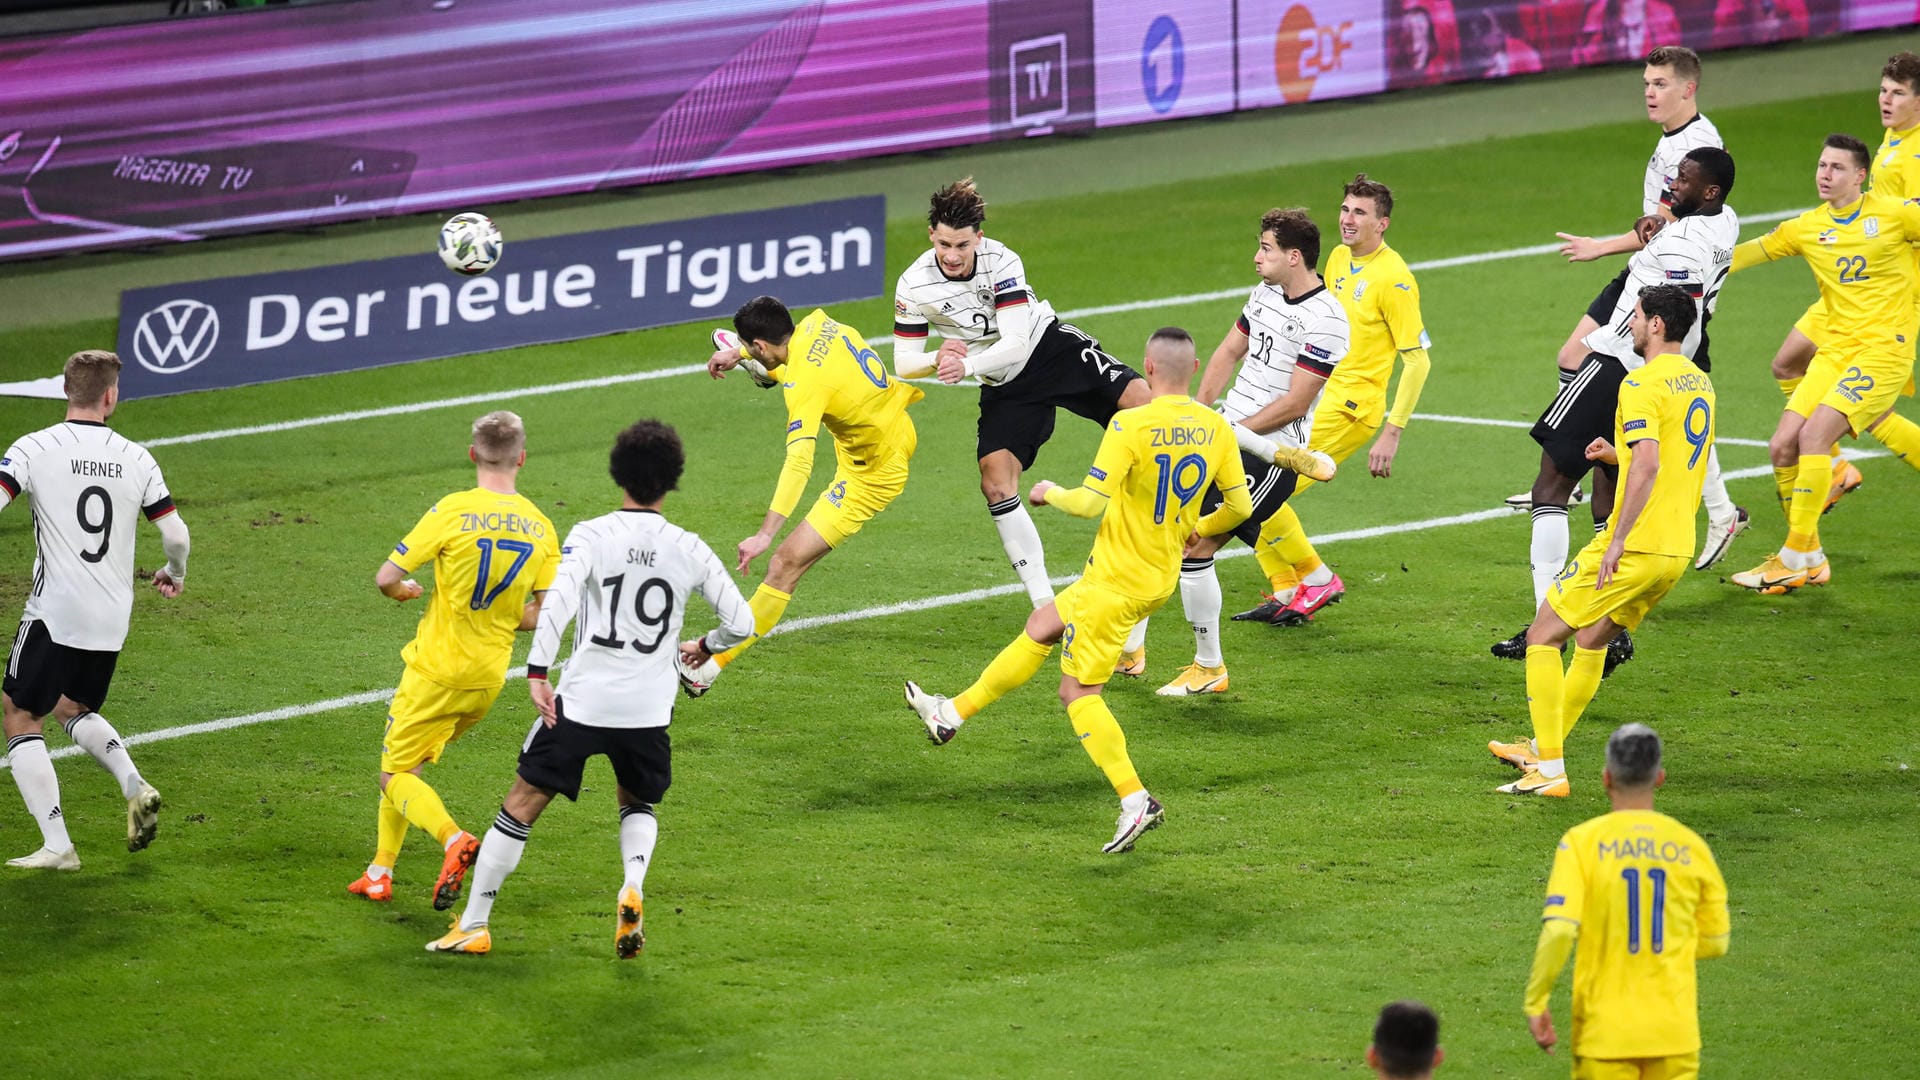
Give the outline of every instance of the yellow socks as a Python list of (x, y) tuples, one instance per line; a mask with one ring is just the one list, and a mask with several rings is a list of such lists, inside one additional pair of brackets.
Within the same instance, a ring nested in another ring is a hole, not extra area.
[(1773, 469), (1777, 495), (1783, 515), (1790, 517), (1793, 494), (1799, 467), (1797, 461), (1795, 465), (1784, 468), (1777, 467)]
[(1776, 380), (1784, 396), (1790, 399), (1805, 377), (1803, 376), (1790, 379)]
[(374, 864), (391, 868), (396, 865), (408, 825), (407, 817), (384, 791), (379, 799), (377, 833), (377, 849), (373, 860)]
[(1023, 633), (1002, 650), (981, 674), (976, 682), (954, 700), (954, 708), (962, 720), (969, 719), (993, 702), (1032, 678), (1050, 654), (1052, 647), (1036, 641)]
[(1789, 512), (1789, 532), (1786, 546), (1790, 551), (1811, 552), (1819, 549), (1818, 526), (1832, 478), (1832, 457), (1826, 454), (1801, 454)]
[(1576, 646), (1572, 661), (1564, 677), (1560, 715), (1560, 741), (1563, 745), (1597, 691), (1603, 675), (1606, 652), (1605, 648), (1590, 650)]
[(1529, 645), (1525, 657), (1526, 685), (1537, 753), (1542, 761), (1555, 761), (1563, 758), (1563, 740), (1562, 723), (1565, 680), (1559, 649), (1546, 645)]
[(1112, 785), (1117, 795), (1123, 799), (1145, 789), (1127, 753), (1124, 733), (1100, 694), (1091, 694), (1075, 700), (1067, 706), (1068, 717), (1085, 750)]
[(1890, 413), (1885, 419), (1870, 429), (1870, 433), (1899, 458), (1915, 468), (1920, 468), (1920, 425), (1896, 413)]
[(1308, 539), (1305, 530), (1291, 504), (1283, 504), (1263, 525), (1261, 536), (1263, 548), (1271, 547), (1292, 569), (1294, 582), (1321, 566), (1321, 561)]
[(715, 656), (715, 660), (723, 669), (735, 660), (745, 651), (756, 643), (780, 621), (792, 595), (774, 588), (762, 581), (748, 603), (755, 620), (755, 635), (742, 644)]
[(1288, 596), (1288, 591), (1297, 588), (1300, 579), (1291, 565), (1264, 536), (1254, 549), (1257, 563), (1269, 582), (1272, 596)]
[(386, 785), (386, 796), (400, 811), (408, 822), (431, 834), (444, 845), (461, 830), (450, 816), (436, 792), (421, 778), (409, 772), (393, 774)]

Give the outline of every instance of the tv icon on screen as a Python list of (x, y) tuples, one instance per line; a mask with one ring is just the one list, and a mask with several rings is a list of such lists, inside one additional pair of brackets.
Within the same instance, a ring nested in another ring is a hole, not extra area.
[(1011, 43), (1009, 47), (1008, 60), (1011, 123), (1022, 126), (1041, 126), (1066, 116), (1069, 110), (1067, 35), (1062, 32)]

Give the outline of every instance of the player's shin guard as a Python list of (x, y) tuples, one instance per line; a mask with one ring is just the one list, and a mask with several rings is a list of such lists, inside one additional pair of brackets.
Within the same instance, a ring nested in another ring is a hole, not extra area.
[(493, 826), (484, 837), (474, 864), (467, 905), (458, 922), (460, 929), (470, 930), (486, 925), (499, 890), (517, 866), (522, 856), (530, 828), (502, 808)]
[(1051, 653), (1051, 646), (1037, 642), (1023, 633), (1002, 650), (968, 689), (953, 700), (955, 710), (962, 720), (969, 719), (1002, 696), (1031, 679)]
[(1573, 657), (1563, 680), (1560, 712), (1561, 720), (1561, 734), (1560, 745), (1564, 746), (1572, 730), (1592, 700), (1602, 680), (1607, 651), (1605, 647), (1591, 650), (1576, 645)]
[(1100, 694), (1091, 694), (1075, 700), (1067, 706), (1068, 717), (1086, 752), (1111, 783), (1116, 793), (1123, 799), (1145, 789), (1127, 753), (1124, 733)]
[(396, 865), (408, 827), (407, 817), (384, 791), (380, 797), (377, 815), (376, 853), (373, 864), (391, 869)]
[(1220, 617), (1223, 599), (1213, 559), (1209, 557), (1183, 560), (1180, 577), (1180, 591), (1184, 612), (1195, 636), (1195, 663), (1205, 667), (1220, 667), (1224, 664), (1220, 646)]
[(460, 831), (435, 790), (420, 777), (410, 772), (393, 773), (386, 786), (385, 794), (400, 810), (408, 822), (433, 835), (443, 846)]
[(988, 508), (1010, 563), (1023, 584), (1033, 607), (1037, 609), (1052, 601), (1055, 596), (1045, 566), (1042, 541), (1021, 497), (1017, 495), (998, 503), (990, 504)]
[(1567, 506), (1534, 502), (1531, 512), (1530, 566), (1534, 589), (1534, 611), (1543, 603), (1555, 578), (1567, 564), (1570, 545), (1570, 526)]
[(762, 582), (748, 602), (754, 617), (755, 631), (753, 636), (741, 644), (714, 657), (722, 669), (739, 658), (741, 654), (761, 640), (779, 622), (792, 598), (790, 593), (784, 592)]
[[(1832, 459), (1829, 454), (1802, 454), (1799, 458), (1789, 513), (1789, 529), (1786, 551), (1810, 555), (1819, 551), (1818, 526), (1832, 478)], [(1812, 563), (1799, 565), (1789, 562), (1790, 568), (1799, 569)]]
[(652, 807), (646, 804), (624, 806), (620, 807), (620, 847), (624, 871), (623, 887), (630, 887), (644, 894), (644, 879), (651, 862), (658, 835), (658, 823)]
[(1707, 450), (1706, 465), (1702, 489), (1702, 501), (1711, 522), (1725, 522), (1736, 516), (1736, 510), (1726, 488), (1717, 454), (1717, 445), (1710, 445)]
[(41, 735), (30, 733), (16, 736), (8, 741), (8, 756), (11, 771), (27, 808), (42, 832), (44, 848), (57, 853), (69, 851), (73, 846), (65, 825), (56, 773)]
[(1920, 469), (1920, 425), (1896, 413), (1890, 413), (1879, 423), (1870, 429), (1870, 433), (1887, 447), (1897, 457), (1916, 469)]
[(69, 736), (113, 776), (120, 787), (123, 798), (131, 798), (139, 788), (142, 778), (127, 752), (119, 733), (98, 712), (83, 713), (64, 723)]
[(1565, 679), (1559, 650), (1551, 645), (1529, 645), (1525, 659), (1528, 700), (1537, 751), (1542, 763), (1563, 761), (1563, 708)]
[(1790, 518), (1792, 499), (1799, 467), (1797, 463), (1785, 468), (1777, 467), (1773, 469), (1777, 497), (1783, 516)]

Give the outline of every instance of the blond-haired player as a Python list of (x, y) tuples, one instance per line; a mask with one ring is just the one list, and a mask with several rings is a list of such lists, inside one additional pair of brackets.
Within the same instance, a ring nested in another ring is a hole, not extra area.
[[(1340, 462), (1380, 432), (1368, 455), (1368, 467), (1374, 477), (1387, 477), (1430, 370), (1429, 341), (1422, 318), (1418, 285), (1402, 256), (1385, 242), (1395, 201), (1389, 187), (1360, 173), (1345, 186), (1338, 221), (1343, 243), (1330, 253), (1322, 276), (1347, 313), (1351, 342), (1347, 357), (1329, 377), (1315, 411), (1309, 448)], [(1290, 501), (1265, 521), (1255, 553), (1274, 590), (1264, 603), (1233, 619), (1295, 626), (1344, 596), (1344, 582), (1317, 556)], [(1403, 368), (1390, 411), (1387, 405), (1387, 390), (1396, 357)], [(1295, 498), (1313, 483), (1303, 476), (1294, 492)]]
[[(1634, 629), (1684, 575), (1696, 548), (1695, 525), (1708, 454), (1714, 442), (1715, 394), (1709, 377), (1683, 355), (1683, 344), (1700, 315), (1687, 288), (1662, 284), (1641, 289), (1630, 323), (1634, 344), (1647, 362), (1621, 381), (1613, 442), (1596, 437), (1587, 449), (1589, 458), (1618, 466), (1622, 492), (1605, 529), (1580, 551), (1555, 580), (1527, 630), (1526, 682), (1534, 739), (1488, 743), (1495, 756), (1526, 771), (1520, 780), (1497, 789), (1504, 793), (1565, 797), (1571, 793), (1562, 748), (1603, 677), (1608, 643), (1625, 630)], [(1570, 637), (1576, 643), (1572, 663), (1563, 673), (1560, 649)]]
[(1655, 791), (1666, 779), (1659, 736), (1644, 724), (1628, 723), (1608, 739), (1603, 779), (1613, 810), (1570, 829), (1560, 838), (1548, 881), (1540, 933), (1523, 1003), (1531, 1036), (1548, 1053), (1559, 1042), (1550, 1011), (1551, 994), (1570, 954), (1574, 959), (1572, 995), (1572, 1074), (1575, 1080), (1692, 1080), (1699, 1075), (1700, 1038), (1696, 962), (1728, 954), (1731, 931), (1726, 885), (1709, 846), (1695, 831), (1654, 809)]
[[(1059, 695), (1081, 744), (1120, 796), (1121, 810), (1114, 837), (1101, 849), (1108, 854), (1130, 850), (1141, 833), (1159, 824), (1164, 808), (1146, 790), (1127, 752), (1125, 736), (1102, 696), (1130, 629), (1163, 604), (1178, 586), (1182, 551), (1192, 535), (1218, 536), (1246, 519), (1253, 509), (1232, 423), (1187, 395), (1198, 365), (1192, 337), (1182, 328), (1156, 330), (1147, 343), (1143, 367), (1154, 396), (1147, 404), (1115, 413), (1081, 487), (1066, 489), (1043, 479), (1028, 494), (1033, 505), (1052, 505), (1077, 517), (1102, 519), (1082, 577), (1030, 616), (1023, 632), (994, 659), (971, 687), (954, 699), (928, 693), (911, 680), (905, 683), (905, 698), (937, 745), (951, 741), (965, 720), (1035, 676), (1057, 641), (1062, 646)], [(1202, 518), (1200, 500), (1211, 484), (1221, 492), (1222, 506)]]
[(1827, 506), (1834, 473), (1831, 448), (1842, 435), (1859, 435), (1884, 419), (1912, 377), (1919, 319), (1914, 243), (1920, 243), (1920, 205), (1862, 189), (1871, 161), (1864, 142), (1840, 133), (1826, 138), (1816, 166), (1816, 186), (1824, 203), (1735, 248), (1733, 272), (1797, 254), (1808, 264), (1819, 284), (1826, 317), (1819, 364), (1795, 387), (1769, 445), (1779, 499), (1789, 522), (1784, 546), (1756, 568), (1729, 576), (1732, 583), (1771, 595), (1830, 581), (1831, 571), (1819, 538), (1819, 519)]
[[(1877, 103), (1885, 131), (1878, 152), (1872, 157), (1868, 177), (1873, 193), (1898, 201), (1920, 197), (1920, 55), (1907, 51), (1893, 55), (1882, 68)], [(1773, 358), (1772, 373), (1790, 400), (1805, 378), (1825, 383), (1841, 373), (1834, 359), (1818, 353), (1830, 332), (1826, 297), (1816, 300), (1792, 327)], [(1920, 469), (1920, 425), (1890, 410), (1869, 425), (1866, 430), (1908, 464)], [(1824, 503), (1823, 513), (1865, 481), (1858, 467), (1840, 456), (1837, 443), (1829, 449), (1833, 457), (1833, 474)], [(1904, 391), (1909, 396), (1914, 390), (1910, 379)]]
[(818, 432), (823, 425), (833, 440), (837, 462), (834, 478), (807, 514), (773, 553), (766, 576), (750, 599), (756, 631), (746, 642), (711, 656), (698, 642), (683, 652), (682, 685), (690, 696), (703, 695), (723, 670), (772, 630), (782, 616), (799, 581), (813, 565), (856, 533), (904, 491), (918, 435), (907, 408), (925, 396), (917, 387), (890, 377), (882, 360), (856, 329), (817, 309), (796, 324), (789, 311), (778, 299), (763, 295), (746, 302), (733, 316), (736, 338), (716, 333), (720, 348), (710, 357), (708, 370), (716, 378), (749, 360), (782, 385), (787, 409), (786, 454), (771, 505), (759, 530), (738, 544), (736, 570), (742, 574), (768, 548), (796, 506), (811, 474)]
[(434, 888), (434, 909), (451, 908), (481, 843), (456, 823), (435, 790), (421, 776), (425, 765), (439, 760), (446, 747), (486, 716), (503, 686), (516, 631), (535, 628), (541, 598), (558, 572), (559, 547), (552, 522), (529, 500), (515, 491), (516, 478), (526, 459), (526, 432), (520, 416), (502, 409), (475, 420), (467, 455), (476, 467), (476, 487), (441, 497), (403, 538), (376, 573), (375, 584), (385, 596), (402, 603), (422, 597), (425, 590), (407, 576), (431, 561), (434, 568), (434, 591), (402, 656), (406, 666), (390, 707), (380, 760), (377, 847), (373, 862), (348, 891), (374, 901), (393, 899), (393, 870), (409, 823), (431, 833), (443, 846), (443, 862)]

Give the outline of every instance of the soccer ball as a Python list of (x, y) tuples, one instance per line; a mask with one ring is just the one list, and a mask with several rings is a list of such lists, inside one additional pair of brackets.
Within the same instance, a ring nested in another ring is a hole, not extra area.
[(440, 229), (438, 248), (439, 254), (446, 267), (460, 274), (472, 276), (486, 273), (498, 262), (505, 244), (498, 228), (488, 217), (478, 213), (466, 212), (451, 217)]

